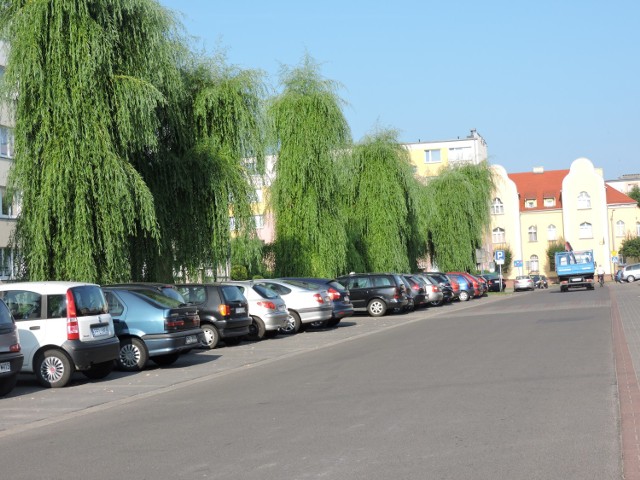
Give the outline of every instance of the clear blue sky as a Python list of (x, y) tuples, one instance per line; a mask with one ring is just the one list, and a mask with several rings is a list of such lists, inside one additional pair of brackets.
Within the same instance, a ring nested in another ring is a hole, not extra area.
[(228, 63), (243, 68), (263, 70), (276, 92), (281, 66), (295, 67), (307, 52), (321, 67), (322, 76), (341, 83), (340, 96), (349, 104), (343, 109), (356, 142), (379, 127), (397, 129), (400, 142), (444, 140), (467, 136), (473, 127), (487, 140), (490, 163), (503, 165), (510, 173), (529, 171), (535, 166), (542, 166), (547, 170), (568, 168), (577, 157), (588, 157), (610, 180), (626, 173), (640, 173), (640, 4), (639, 0), (539, 0), (531, 3), (514, 0), (397, 0), (393, 1), (325, 0), (318, 2), (275, 0), (262, 2), (255, 0), (160, 0), (161, 4), (179, 13), (187, 32), (196, 38), (195, 45), (212, 54), (221, 48), (226, 51)]

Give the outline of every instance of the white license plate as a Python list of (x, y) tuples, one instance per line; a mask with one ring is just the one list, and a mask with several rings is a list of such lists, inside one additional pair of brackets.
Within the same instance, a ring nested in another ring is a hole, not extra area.
[(245, 308), (243, 307), (239, 307), (237, 308), (236, 309), (236, 313), (243, 313), (245, 312)]
[(277, 308), (278, 311), (286, 311), (286, 305), (279, 305)]
[(1, 363), (0, 364), (0, 373), (4, 373), (12, 371), (11, 370), (10, 362), (3, 362)]
[(349, 297), (347, 296), (344, 297), (344, 302), (349, 302)]
[(103, 326), (105, 327), (93, 327), (92, 329), (92, 333), (94, 337), (102, 336), (107, 335), (109, 334), (109, 330), (108, 326)]
[(185, 342), (186, 345), (197, 343), (197, 336), (195, 335), (190, 335), (186, 337)]
[(583, 279), (579, 278), (573, 278), (572, 277), (571, 282), (579, 282)]

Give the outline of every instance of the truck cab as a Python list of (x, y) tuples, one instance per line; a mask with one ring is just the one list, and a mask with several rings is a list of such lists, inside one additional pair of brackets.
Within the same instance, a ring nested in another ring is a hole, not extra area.
[(595, 285), (594, 279), (595, 269), (595, 264), (593, 250), (586, 250), (582, 251), (567, 251), (555, 253), (555, 267), (558, 278), (560, 284), (561, 292), (565, 292), (572, 288), (585, 288), (593, 290)]

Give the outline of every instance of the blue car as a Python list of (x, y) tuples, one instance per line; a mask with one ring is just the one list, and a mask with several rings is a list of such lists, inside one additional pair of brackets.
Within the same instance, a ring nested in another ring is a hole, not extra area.
[(149, 359), (161, 366), (173, 364), (182, 352), (205, 345), (204, 333), (200, 327), (200, 319), (196, 307), (187, 305), (153, 290), (128, 290), (124, 287), (103, 287), (110, 313), (113, 319), (116, 334), (120, 342), (120, 353), (117, 362), (119, 369), (126, 371), (138, 371), (143, 369)]

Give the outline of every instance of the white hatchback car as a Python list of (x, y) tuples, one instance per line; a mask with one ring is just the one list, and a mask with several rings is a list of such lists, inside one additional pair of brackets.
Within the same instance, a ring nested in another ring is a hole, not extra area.
[(98, 285), (76, 282), (43, 281), (0, 284), (0, 296), (11, 312), (18, 328), (24, 361), (22, 371), (33, 372), (40, 384), (46, 387), (64, 387), (69, 381), (74, 371), (78, 370), (91, 379), (104, 378), (110, 373), (119, 354), (119, 343), (103, 292)]

